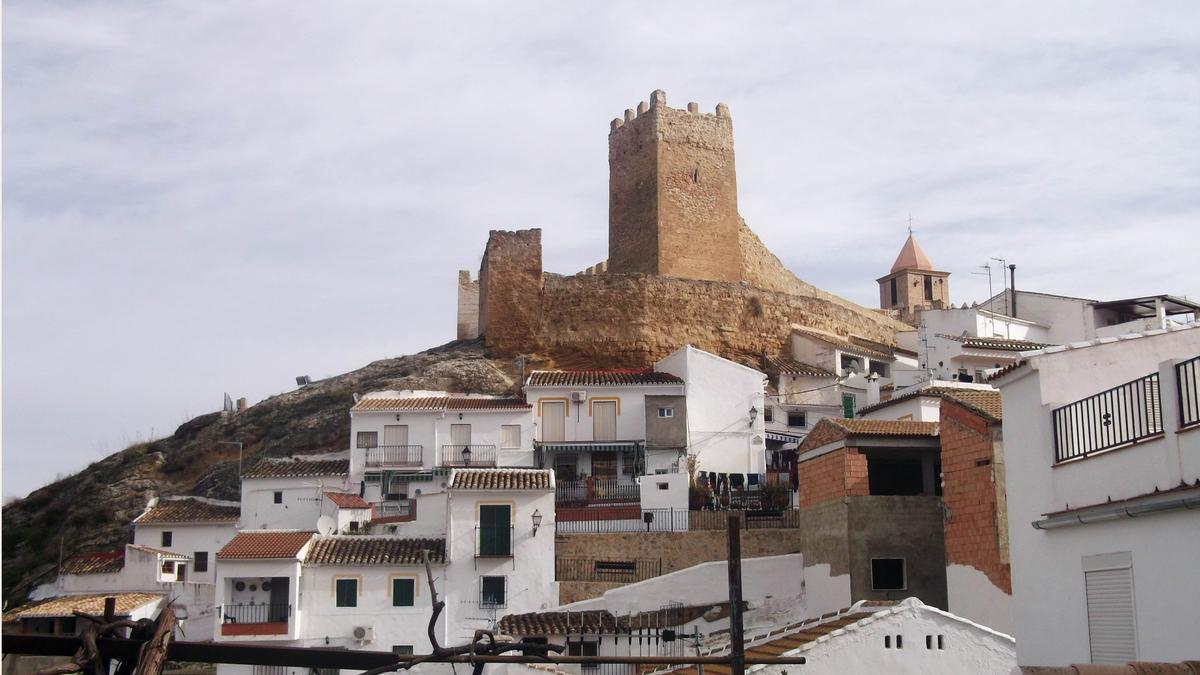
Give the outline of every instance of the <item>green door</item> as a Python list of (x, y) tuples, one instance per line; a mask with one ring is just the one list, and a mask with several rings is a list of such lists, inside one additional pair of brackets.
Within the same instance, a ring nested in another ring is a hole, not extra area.
[(480, 505), (479, 536), (479, 555), (484, 556), (511, 556), (511, 505)]

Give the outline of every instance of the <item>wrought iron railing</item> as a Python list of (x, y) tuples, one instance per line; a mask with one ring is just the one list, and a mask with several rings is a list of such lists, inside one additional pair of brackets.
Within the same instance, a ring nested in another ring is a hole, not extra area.
[(555, 558), (555, 581), (587, 581), (631, 583), (662, 575), (662, 559), (633, 559), (629, 560), (578, 558)]
[(1163, 433), (1158, 372), (1143, 377), (1056, 409), (1052, 413), (1054, 432), (1055, 462), (1087, 457), (1091, 454), (1128, 444)]
[(222, 623), (233, 624), (244, 624), (265, 623), (288, 622), (292, 607), (288, 604), (265, 604), (227, 604), (220, 607)]
[(1189, 427), (1200, 423), (1200, 355), (1175, 366), (1176, 381), (1178, 392), (1178, 405), (1180, 417), (1180, 428)]
[(441, 466), (448, 467), (496, 467), (496, 445), (480, 444), (442, 445)]
[(423, 462), (423, 445), (400, 445), (398, 446), (381, 446), (366, 448), (366, 466), (371, 468), (384, 467), (421, 467)]
[(640, 502), (640, 485), (633, 476), (611, 478), (589, 477), (580, 480), (566, 481), (556, 481), (556, 504), (576, 504), (628, 502), (635, 503)]

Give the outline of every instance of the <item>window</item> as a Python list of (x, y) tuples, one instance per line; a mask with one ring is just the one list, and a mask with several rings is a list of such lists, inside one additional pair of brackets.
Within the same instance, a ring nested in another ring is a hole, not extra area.
[[(871, 563), (871, 588), (876, 591), (895, 590), (906, 590), (905, 565), (905, 558), (872, 558)], [(897, 639), (897, 648), (901, 647)]]
[(632, 476), (637, 474), (637, 458), (635, 452), (631, 451), (626, 451), (621, 453), (621, 474), (627, 476)]
[(360, 525), (359, 521), (349, 521), (349, 532), (358, 532)]
[(546, 442), (559, 442), (565, 440), (566, 401), (538, 401), (541, 414), (541, 441)]
[(1092, 663), (1126, 663), (1138, 660), (1132, 574), (1130, 552), (1085, 556), (1083, 560), (1090, 655)]
[(199, 551), (193, 553), (194, 563), (193, 568), (195, 572), (207, 572), (208, 568), (208, 552), (204, 551)]
[(974, 375), (975, 381), (980, 383), (984, 382), (985, 378), (985, 374), (983, 369), (976, 369)]
[(806, 412), (802, 411), (789, 411), (787, 414), (787, 425), (790, 427), (806, 427)]
[(897, 278), (893, 277), (890, 281), (890, 305), (893, 307), (897, 305), (898, 301), (898, 289)]
[(415, 580), (411, 578), (394, 578), (392, 581), (392, 604), (396, 607), (409, 607), (414, 606), (415, 586)]
[(496, 556), (505, 557), (512, 555), (511, 538), (512, 533), (511, 524), (511, 505), (479, 505), (479, 556)]
[(172, 544), (173, 535), (171, 531), (163, 531), (161, 534), (161, 546), (166, 547), (170, 547)]
[(926, 301), (933, 301), (933, 278), (928, 275), (924, 275), (924, 295)]
[(357, 607), (358, 583), (358, 579), (335, 579), (336, 601), (336, 607)]
[(971, 376), (966, 368), (959, 368), (958, 373), (957, 380), (963, 382), (972, 382), (973, 380)]
[(773, 422), (773, 407), (768, 405), (764, 407), (764, 422)]
[(165, 561), (162, 565), (161, 570), (163, 574), (174, 575), (175, 573), (175, 562), (171, 561)]
[(483, 608), (504, 608), (506, 604), (506, 577), (502, 576), (483, 576), (480, 583), (481, 591), (480, 606)]
[(375, 448), (378, 444), (378, 432), (363, 432), (361, 431), (357, 433), (357, 442), (356, 444), (358, 448)]
[(273, 496), (273, 504), (283, 504), (283, 491), (274, 491)]
[(860, 372), (862, 368), (862, 362), (858, 357), (848, 354), (841, 354), (839, 362), (840, 369), (847, 375)]
[(521, 425), (503, 425), (501, 428), (501, 449), (517, 449), (521, 448)]
[(882, 378), (886, 378), (890, 377), (890, 368), (888, 363), (881, 361), (871, 360), (869, 363), (869, 372), (878, 375)]
[(408, 425), (385, 425), (383, 443), (384, 447), (403, 447), (408, 445), (408, 435), (409, 430)]
[[(569, 642), (567, 643), (569, 656), (598, 656), (598, 642), (590, 641)], [(599, 669), (599, 664), (581, 664), (581, 671), (588, 672), (594, 672)]]
[(593, 421), (593, 441), (612, 441), (617, 440), (617, 425), (618, 407), (616, 401), (607, 401), (595, 400), (590, 402)]
[(413, 647), (412, 645), (393, 645), (392, 651), (395, 655), (402, 656), (410, 656), (414, 654)]
[(658, 418), (671, 418), (674, 416), (673, 407), (658, 407)]
[(842, 399), (843, 417), (848, 418), (853, 418), (856, 407), (856, 398), (854, 394), (850, 393), (842, 394)]

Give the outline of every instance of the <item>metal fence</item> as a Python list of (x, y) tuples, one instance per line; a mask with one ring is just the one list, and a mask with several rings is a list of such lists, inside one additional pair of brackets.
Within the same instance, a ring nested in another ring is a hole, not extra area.
[(795, 528), (800, 526), (799, 512), (792, 510), (741, 510), (719, 511), (691, 511), (684, 509), (642, 509), (640, 518), (606, 518), (602, 517), (555, 522), (555, 534), (634, 532), (675, 532), (713, 530), (723, 530), (727, 528), (729, 514), (737, 515), (744, 529), (762, 529)]
[(455, 445), (442, 445), (441, 467), (496, 467), (496, 445), (484, 444), (472, 444), (468, 445), (459, 444)]
[(555, 558), (555, 581), (590, 581), (628, 583), (645, 580), (662, 574), (662, 559), (633, 559), (629, 560), (609, 559), (605, 560), (581, 558)]
[(1052, 413), (1056, 462), (1085, 457), (1090, 454), (1124, 445), (1159, 434), (1163, 432), (1158, 372), (1143, 377), (1056, 409)]
[(590, 477), (580, 480), (556, 482), (556, 504), (612, 503), (631, 502), (636, 503), (640, 501), (640, 486), (633, 477), (604, 478), (596, 477)]
[(1174, 366), (1178, 390), (1178, 404), (1180, 416), (1180, 427), (1186, 427), (1200, 423), (1200, 355)]
[(366, 449), (365, 465), (372, 468), (381, 467), (403, 467), (422, 466), (423, 460), (423, 445), (401, 445), (399, 446), (379, 446)]
[(264, 623), (287, 622), (290, 614), (291, 607), (287, 604), (228, 604), (219, 606), (223, 623), (234, 623), (245, 624)]

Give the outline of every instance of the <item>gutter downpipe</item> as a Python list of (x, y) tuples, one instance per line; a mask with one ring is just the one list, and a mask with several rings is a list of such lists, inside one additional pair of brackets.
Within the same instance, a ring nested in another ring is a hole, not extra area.
[(1083, 525), (1126, 518), (1132, 518), (1180, 509), (1189, 510), (1200, 507), (1200, 495), (1194, 495), (1156, 503), (1128, 506), (1113, 506), (1086, 514), (1063, 514), (1031, 522), (1033, 529), (1045, 530), (1077, 525)]

